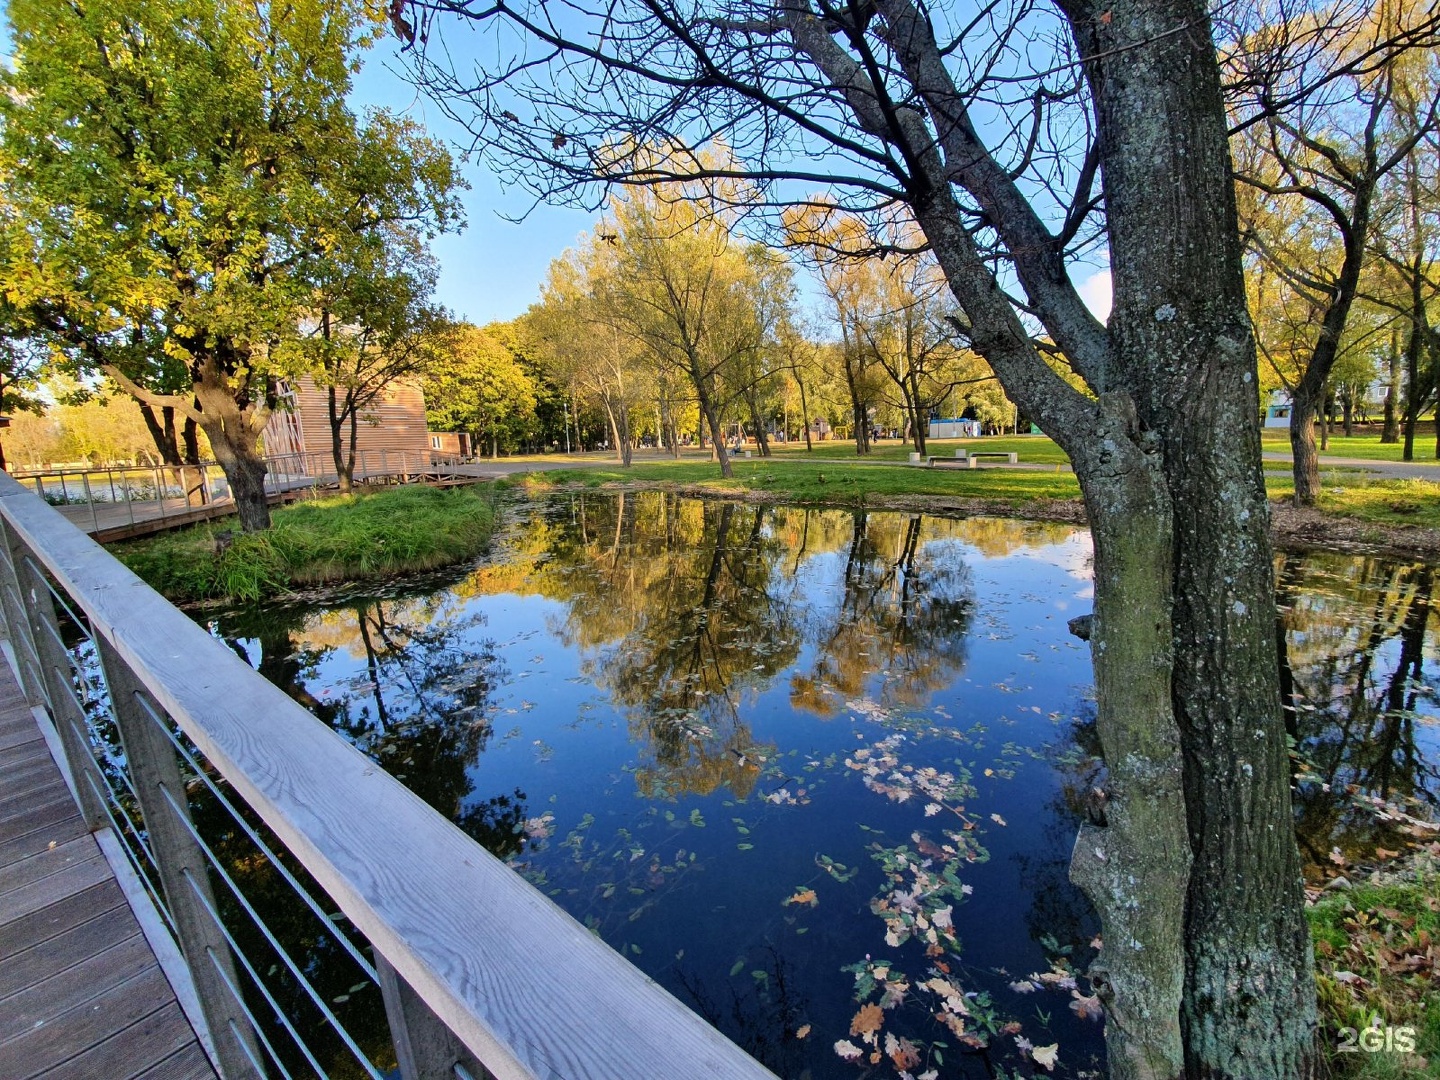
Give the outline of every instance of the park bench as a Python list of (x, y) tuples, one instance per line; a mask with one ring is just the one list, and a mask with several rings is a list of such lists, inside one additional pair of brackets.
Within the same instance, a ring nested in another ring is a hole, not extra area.
[(1010, 464), (1018, 464), (1018, 452), (992, 451), (975, 451), (962, 448), (955, 450), (953, 457), (949, 457), (934, 455), (928, 457), (927, 463), (930, 467), (954, 465), (967, 468), (975, 468), (977, 460), (983, 458), (1003, 459)]

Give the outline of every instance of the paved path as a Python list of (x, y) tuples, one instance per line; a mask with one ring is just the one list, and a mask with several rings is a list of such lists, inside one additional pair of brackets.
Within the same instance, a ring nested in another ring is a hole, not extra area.
[[(1321, 453), (1319, 460), (1321, 468), (1332, 467), (1367, 470), (1389, 479), (1422, 479), (1440, 482), (1440, 462), (1430, 461), (1399, 462), (1357, 458), (1338, 457)], [(1268, 451), (1262, 455), (1267, 464), (1293, 465), (1293, 457), (1289, 453)]]
[(0, 657), (0, 1077), (13, 1080), (217, 1080), (96, 840), (86, 828), (37, 724), (4, 659)]

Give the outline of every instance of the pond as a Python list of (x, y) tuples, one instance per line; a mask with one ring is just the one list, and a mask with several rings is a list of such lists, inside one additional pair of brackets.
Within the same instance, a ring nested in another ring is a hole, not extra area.
[[(1084, 529), (1043, 523), (700, 502), (663, 493), (581, 494), (520, 505), (480, 567), (318, 602), (205, 615), (212, 633), (782, 1077), (1056, 1075), (1103, 1075), (1102, 1024), (1082, 972), (1095, 953), (1098, 922), (1066, 872), (1086, 793), (1097, 775), (1088, 649), (1065, 624), (1091, 608), (1090, 542)], [(1400, 843), (1394, 810), (1432, 812), (1440, 793), (1440, 699), (1430, 679), (1440, 653), (1431, 568), (1363, 558), (1282, 555), (1278, 567), (1284, 681), (1300, 764), (1296, 826), (1313, 877)], [(363, 1017), (379, 1018), (376, 1000), (349, 1005)], [(344, 974), (325, 980), (347, 1002)]]

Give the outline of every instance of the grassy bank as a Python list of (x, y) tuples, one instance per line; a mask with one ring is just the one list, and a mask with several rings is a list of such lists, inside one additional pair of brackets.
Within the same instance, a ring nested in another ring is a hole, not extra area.
[(332, 497), (294, 504), (274, 511), (272, 528), (262, 533), (226, 535), (236, 528), (233, 520), (216, 522), (112, 547), (112, 552), (161, 593), (174, 600), (219, 599), (254, 600), (303, 585), (384, 577), (443, 566), (474, 556), (487, 545), (496, 519), (492, 488), (485, 486), (442, 490), (414, 485), (370, 494)]
[(733, 479), (720, 478), (715, 464), (690, 460), (637, 463), (626, 469), (619, 466), (525, 474), (518, 482), (529, 489), (547, 489), (571, 486), (597, 487), (607, 483), (637, 482), (674, 484), (714, 493), (763, 491), (798, 502), (856, 505), (871, 500), (905, 496), (944, 496), (995, 500), (1017, 505), (1034, 500), (1079, 499), (1079, 486), (1073, 474), (1052, 464), (1040, 470), (927, 468), (904, 464), (858, 463), (853, 460), (797, 460), (789, 456), (772, 459), (743, 459), (735, 461)]
[[(1414, 479), (1382, 479), (1363, 472), (1333, 470), (1321, 467), (1322, 486), (1318, 509), (1324, 513), (1389, 527), (1416, 526), (1435, 529), (1440, 527), (1440, 476), (1434, 481)], [(1291, 475), (1266, 474), (1266, 486), (1271, 499), (1293, 498), (1294, 486)]]
[[(1307, 911), (1316, 949), (1317, 979), (1323, 1027), (1322, 1042), (1330, 1050), (1332, 1076), (1369, 1080), (1440, 1075), (1440, 996), (1435, 995), (1435, 942), (1440, 936), (1440, 876), (1435, 859), (1422, 859), (1409, 874), (1383, 884), (1365, 884), (1325, 894)], [(1410, 1028), (1413, 1050), (1377, 1043), (1388, 1026), (1395, 1037), (1402, 1028)], [(1381, 1028), (1381, 1035), (1359, 1035), (1373, 1026)], [(1342, 1052), (1341, 1045), (1356, 1047)]]

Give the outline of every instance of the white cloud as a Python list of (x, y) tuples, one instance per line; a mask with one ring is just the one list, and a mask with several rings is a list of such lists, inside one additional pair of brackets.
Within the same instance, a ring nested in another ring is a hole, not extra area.
[(1112, 305), (1112, 281), (1109, 269), (1103, 269), (1095, 272), (1078, 284), (1077, 289), (1082, 300), (1096, 317), (1103, 321), (1108, 320)]

